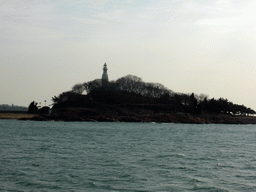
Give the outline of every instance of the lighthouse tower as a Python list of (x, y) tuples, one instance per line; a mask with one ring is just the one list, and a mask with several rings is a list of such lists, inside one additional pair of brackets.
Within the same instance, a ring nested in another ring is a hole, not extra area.
[(103, 66), (102, 82), (102, 85), (105, 86), (108, 84), (108, 76), (107, 72), (108, 68), (107, 70), (107, 65), (106, 62)]

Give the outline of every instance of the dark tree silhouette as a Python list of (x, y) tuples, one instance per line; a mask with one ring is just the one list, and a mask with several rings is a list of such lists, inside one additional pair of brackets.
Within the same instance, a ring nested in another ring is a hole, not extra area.
[(37, 104), (35, 101), (32, 101), (29, 106), (28, 109), (28, 113), (31, 114), (37, 114), (38, 113), (38, 109)]

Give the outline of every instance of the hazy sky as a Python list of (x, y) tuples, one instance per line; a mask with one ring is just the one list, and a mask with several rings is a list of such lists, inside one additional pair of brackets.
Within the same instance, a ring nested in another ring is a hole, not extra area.
[(107, 62), (109, 79), (114, 80), (129, 74), (138, 76), (147, 82), (158, 82), (176, 92), (186, 93), (205, 94), (215, 98), (223, 97), (237, 104), (242, 104), (256, 110), (256, 89), (255, 85), (256, 73), (256, 1), (252, 0), (124, 0), (18, 0), (0, 0), (0, 104), (12, 104), (28, 106), (31, 101), (35, 101), (50, 104), (52, 96), (70, 90), (74, 84), (101, 78), (103, 64)]

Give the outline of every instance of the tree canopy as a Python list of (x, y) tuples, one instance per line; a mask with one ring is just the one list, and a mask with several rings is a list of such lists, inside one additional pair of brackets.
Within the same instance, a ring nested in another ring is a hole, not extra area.
[[(132, 75), (127, 75), (109, 83), (103, 86), (101, 79), (96, 79), (88, 82), (76, 84), (73, 86), (71, 91), (64, 92), (59, 95), (52, 98), (55, 106), (80, 106), (90, 102), (102, 102), (120, 105), (121, 104), (137, 104), (150, 105), (154, 105), (159, 108), (163, 107), (169, 111), (184, 112), (196, 114), (201, 114), (202, 112), (211, 113), (222, 113), (234, 115), (243, 115), (256, 114), (256, 112), (250, 108), (248, 108), (243, 105), (234, 104), (227, 99), (221, 98), (217, 99), (208, 99), (208, 96), (203, 94), (197, 95), (193, 93), (192, 94), (176, 93), (159, 83), (151, 83), (145, 82), (139, 77)], [(85, 91), (86, 95), (82, 95)]]

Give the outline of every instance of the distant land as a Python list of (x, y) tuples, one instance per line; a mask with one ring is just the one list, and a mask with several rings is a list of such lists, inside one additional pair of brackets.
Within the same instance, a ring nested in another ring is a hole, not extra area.
[(11, 111), (15, 112), (16, 111), (26, 112), (28, 111), (28, 107), (13, 105), (4, 104), (0, 104), (0, 112), (3, 111), (1, 112)]
[(16, 119), (27, 118), (31, 118), (35, 116), (36, 115), (31, 115), (27, 114), (28, 110), (28, 107), (12, 105), (5, 104), (1, 104), (0, 107), (0, 119)]

